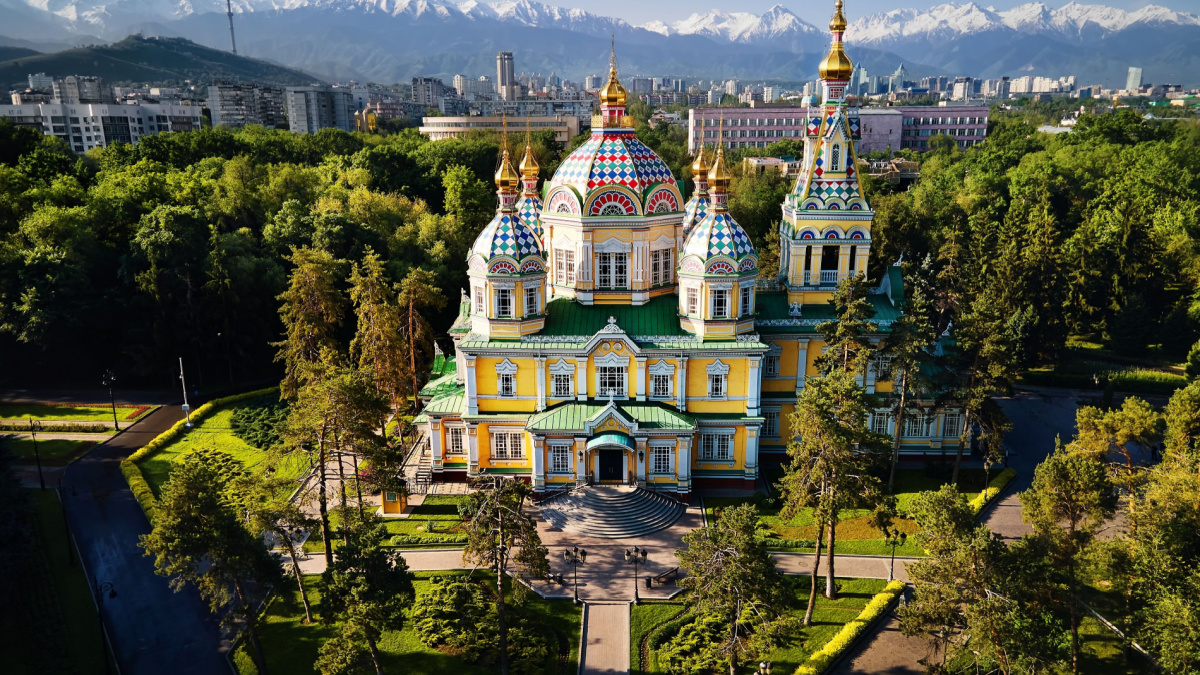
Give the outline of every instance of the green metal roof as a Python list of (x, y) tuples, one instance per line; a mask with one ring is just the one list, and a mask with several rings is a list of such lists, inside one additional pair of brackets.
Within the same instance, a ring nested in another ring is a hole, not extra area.
[[(826, 303), (806, 304), (801, 307), (801, 317), (792, 317), (786, 293), (758, 293), (757, 300), (756, 329), (762, 333), (770, 334), (791, 333), (816, 333), (819, 323), (836, 319), (835, 311), (832, 305)], [(877, 312), (870, 320), (878, 324), (880, 332), (888, 332), (890, 323), (901, 316), (900, 310), (890, 302), (886, 295), (871, 294), (866, 297)]]
[(464, 294), (460, 299), (459, 310), (458, 315), (448, 332), (453, 334), (462, 333), (468, 333), (471, 327), (470, 314), (470, 300)]
[(905, 293), (902, 270), (899, 265), (892, 265), (887, 268), (887, 272), (890, 289), (890, 296), (893, 303), (896, 307), (902, 307), (905, 300)]
[(636, 449), (636, 443), (627, 435), (622, 433), (608, 432), (596, 436), (587, 442), (586, 447), (589, 451), (598, 447), (617, 445), (632, 449)]
[(422, 398), (429, 399), (452, 393), (463, 388), (455, 380), (456, 376), (452, 368), (453, 361), (451, 361), (451, 373), (432, 380), (425, 385), (420, 391), (419, 396)]
[(680, 326), (677, 310), (678, 300), (675, 294), (655, 298), (643, 306), (621, 305), (583, 305), (569, 298), (558, 298), (546, 304), (547, 315), (544, 326), (540, 333), (544, 335), (593, 335), (606, 326), (609, 317), (614, 317), (618, 326), (629, 335), (688, 335)]
[(426, 414), (437, 414), (441, 415), (462, 413), (465, 407), (465, 394), (460, 387), (456, 392), (433, 400), (428, 403), (422, 411)]
[[(558, 404), (531, 418), (526, 425), (530, 431), (561, 430), (571, 430), (582, 429), (584, 424), (607, 406), (608, 400), (590, 399), (584, 402), (569, 402)], [(662, 403), (652, 402), (623, 402), (616, 406), (625, 416), (636, 421), (640, 428), (659, 430), (691, 430), (695, 428), (694, 418)]]

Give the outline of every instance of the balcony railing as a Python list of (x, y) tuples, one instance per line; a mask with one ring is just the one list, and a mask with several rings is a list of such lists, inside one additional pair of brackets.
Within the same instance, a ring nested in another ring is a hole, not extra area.
[(836, 284), (838, 280), (838, 270), (820, 270), (820, 279), (821, 285)]

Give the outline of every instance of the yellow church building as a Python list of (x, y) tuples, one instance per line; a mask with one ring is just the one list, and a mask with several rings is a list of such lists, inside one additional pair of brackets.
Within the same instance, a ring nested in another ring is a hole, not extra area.
[[(496, 175), (498, 211), (473, 244), (466, 262), (469, 280), (454, 327), (456, 373), (426, 387), (431, 397), (417, 420), (429, 438), (432, 480), (453, 481), (494, 473), (521, 476), (542, 492), (583, 483), (641, 485), (684, 498), (697, 488), (754, 489), (764, 456), (780, 459), (790, 437), (786, 421), (807, 378), (821, 375), (814, 362), (825, 344), (815, 327), (833, 316), (828, 300), (840, 279), (867, 271), (873, 213), (858, 181), (855, 146), (860, 120), (845, 96), (853, 68), (841, 42), (846, 25), (840, 2), (831, 24), (833, 47), (820, 66), (821, 104), (809, 109), (803, 168), (782, 208), (780, 277), (760, 279), (755, 245), (726, 209), (730, 176), (721, 142), (709, 158), (701, 148), (692, 167), (696, 186), (688, 203), (667, 165), (636, 137), (614, 59), (589, 139), (567, 157), (541, 192), (537, 188), (538, 167), (528, 143), (518, 168), (505, 148)], [(961, 419), (950, 411), (905, 417), (904, 453), (922, 455), (957, 446)], [(902, 308), (903, 286), (898, 267), (891, 267), (870, 294), (881, 341)], [(864, 385), (870, 393), (891, 394), (887, 363), (880, 359), (869, 368)], [(872, 428), (892, 434), (890, 410), (880, 409), (871, 419)]]

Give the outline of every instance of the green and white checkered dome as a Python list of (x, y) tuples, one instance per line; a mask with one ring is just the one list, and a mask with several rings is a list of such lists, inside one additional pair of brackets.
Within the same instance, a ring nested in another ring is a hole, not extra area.
[[(515, 210), (507, 209), (499, 212), (485, 227), (475, 241), (468, 257), (481, 256), (487, 264), (490, 273), (503, 273), (514, 274), (544, 271), (544, 256), (539, 238), (523, 221)], [(512, 269), (494, 269), (494, 262), (509, 262), (503, 259), (511, 260), (517, 266)]]
[[(756, 250), (749, 236), (726, 210), (710, 208), (702, 220), (694, 228), (685, 240), (680, 257), (680, 263), (686, 270), (689, 266), (689, 260), (698, 261), (705, 273), (738, 274), (757, 270), (757, 255)], [(729, 267), (712, 264), (720, 258), (728, 259), (733, 264)]]

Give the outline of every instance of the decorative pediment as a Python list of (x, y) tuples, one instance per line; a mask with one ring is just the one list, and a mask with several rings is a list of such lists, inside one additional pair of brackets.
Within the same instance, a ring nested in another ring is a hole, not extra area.
[(516, 374), (518, 366), (506, 358), (500, 363), (496, 364), (495, 369), (497, 374)]
[(778, 345), (774, 343), (768, 343), (769, 347), (768, 351), (766, 353), (767, 355), (776, 356), (780, 356), (782, 353), (782, 348)]
[(589, 435), (602, 431), (621, 431), (628, 434), (636, 433), (638, 429), (637, 421), (627, 416), (611, 399), (607, 405), (584, 422), (584, 433)]
[(653, 250), (668, 249), (672, 249), (676, 247), (676, 242), (674, 238), (669, 237), (662, 235), (650, 243), (650, 248)]
[(609, 238), (595, 244), (593, 248), (596, 253), (629, 253), (633, 246), (628, 242), (624, 242), (615, 238)]
[(629, 362), (629, 358), (620, 356), (612, 351), (608, 353), (594, 358), (594, 364), (601, 366), (628, 366)]
[(706, 367), (707, 374), (712, 375), (727, 375), (730, 371), (730, 367), (719, 360), (717, 360), (710, 364)]
[(610, 316), (606, 325), (599, 330), (587, 343), (585, 350), (590, 353), (603, 341), (615, 339), (628, 346), (633, 353), (639, 353), (640, 349), (634, 340), (630, 338), (621, 327), (617, 325), (615, 317)]
[(575, 365), (568, 363), (566, 360), (560, 359), (549, 364), (548, 369), (551, 374), (574, 374), (576, 370)]
[(659, 360), (648, 366), (648, 372), (653, 375), (673, 375), (675, 371), (675, 367), (673, 363), (665, 360)]

